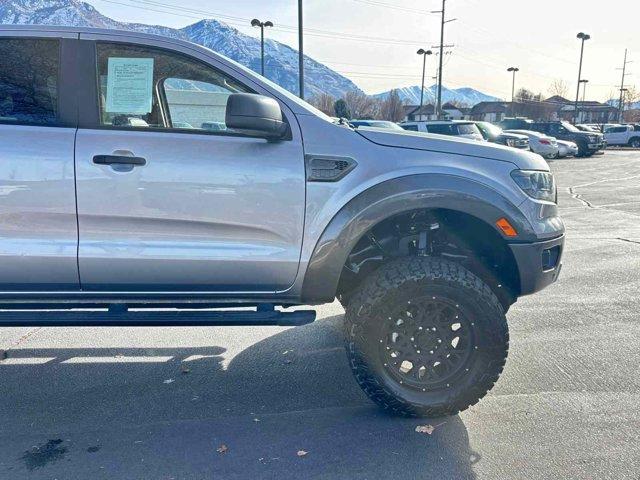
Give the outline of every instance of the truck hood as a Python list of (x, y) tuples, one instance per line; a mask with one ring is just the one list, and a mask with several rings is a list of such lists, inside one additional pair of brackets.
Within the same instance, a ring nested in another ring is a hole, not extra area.
[(437, 152), (474, 157), (479, 159), (508, 162), (515, 164), (519, 169), (541, 170), (548, 171), (549, 167), (545, 160), (538, 154), (491, 143), (433, 134), (405, 131), (405, 132), (363, 128), (355, 130), (358, 134), (369, 141), (382, 146)]

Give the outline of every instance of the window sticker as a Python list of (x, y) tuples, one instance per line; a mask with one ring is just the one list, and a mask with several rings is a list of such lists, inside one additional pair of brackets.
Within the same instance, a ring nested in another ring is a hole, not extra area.
[(105, 111), (109, 113), (122, 113), (143, 115), (151, 112), (152, 106), (153, 75), (154, 63), (154, 58), (122, 58), (110, 57), (108, 61), (108, 71), (106, 104)]

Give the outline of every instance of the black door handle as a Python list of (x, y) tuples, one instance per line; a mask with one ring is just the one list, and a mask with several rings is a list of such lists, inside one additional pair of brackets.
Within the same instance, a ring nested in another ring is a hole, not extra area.
[(115, 164), (124, 165), (130, 165), (141, 166), (146, 165), (146, 159), (142, 157), (129, 156), (113, 155), (97, 155), (93, 157), (93, 163), (101, 165), (111, 165)]

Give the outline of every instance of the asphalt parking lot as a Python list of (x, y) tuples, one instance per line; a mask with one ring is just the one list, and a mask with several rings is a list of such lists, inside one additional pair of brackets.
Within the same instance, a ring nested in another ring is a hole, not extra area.
[[(318, 322), (301, 328), (68, 328), (0, 329), (0, 349), (7, 349), (7, 358), (0, 362), (0, 479), (227, 479), (282, 478), (407, 479), (499, 479), (640, 478), (640, 152), (617, 151), (590, 158), (558, 160), (551, 165), (559, 181), (561, 210), (568, 229), (563, 271), (559, 282), (538, 295), (521, 299), (510, 311), (511, 349), (505, 372), (494, 390), (479, 404), (453, 418), (417, 420), (388, 417), (370, 403), (353, 380), (343, 353), (341, 331), (342, 309), (337, 303), (320, 309)], [(415, 426), (430, 424), (436, 428), (431, 435), (415, 432)]]

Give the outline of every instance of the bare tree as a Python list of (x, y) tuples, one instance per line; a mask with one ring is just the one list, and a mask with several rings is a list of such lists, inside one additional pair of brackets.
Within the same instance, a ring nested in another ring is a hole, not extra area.
[(404, 106), (397, 89), (393, 89), (385, 99), (380, 104), (379, 114), (381, 119), (396, 122), (402, 121), (405, 115), (403, 106)]
[(546, 120), (550, 119), (554, 111), (558, 110), (558, 105), (551, 102), (546, 102), (541, 93), (536, 94), (533, 92), (525, 88), (520, 88), (516, 94), (515, 99), (515, 105), (513, 105), (513, 115), (522, 116), (537, 120)]
[(624, 87), (628, 89), (626, 90), (624, 98), (624, 103), (626, 110), (623, 115), (624, 122), (635, 122), (639, 120), (640, 116), (638, 109), (635, 109), (631, 106), (634, 104), (640, 102), (640, 90), (634, 85), (630, 85), (632, 86)]
[(352, 90), (347, 92), (344, 98), (353, 119), (374, 119), (379, 118), (380, 110), (380, 101), (357, 90)]
[(335, 98), (330, 95), (326, 93), (321, 93), (310, 99), (309, 103), (324, 113), (330, 116), (334, 115)]
[(447, 102), (448, 104), (452, 105), (457, 108), (469, 108), (473, 106), (468, 103), (462, 101), (453, 99)]
[(555, 79), (551, 84), (547, 92), (552, 96), (558, 96), (566, 98), (568, 91), (568, 84), (564, 80), (560, 79)]

